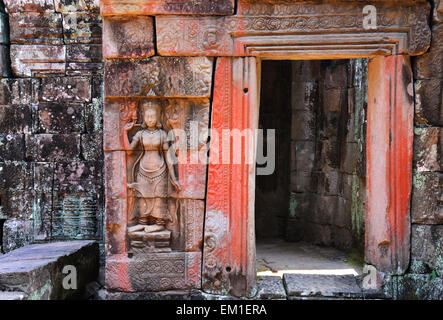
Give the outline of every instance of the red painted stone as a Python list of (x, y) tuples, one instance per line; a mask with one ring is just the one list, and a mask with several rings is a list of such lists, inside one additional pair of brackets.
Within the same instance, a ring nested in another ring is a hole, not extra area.
[[(247, 165), (244, 152), (241, 156), (241, 164), (223, 164), (220, 156), (220, 164), (209, 163), (208, 186), (205, 223), (203, 269), (203, 289), (215, 293), (229, 293), (235, 295), (249, 295), (254, 286), (256, 274), (255, 265), (255, 243), (254, 212), (255, 178), (255, 160)], [(220, 138), (222, 129), (254, 129), (258, 127), (258, 101), (256, 60), (252, 58), (220, 58), (217, 62), (215, 78), (215, 87), (212, 114), (212, 131), (219, 131)], [(221, 150), (220, 144), (222, 139), (217, 142), (211, 138), (210, 150), (216, 149)], [(249, 151), (255, 159), (254, 147), (250, 145)], [(234, 155), (230, 154), (231, 163)], [(233, 152), (242, 152), (238, 150)]]
[(155, 54), (154, 45), (154, 31), (153, 18), (148, 16), (134, 16), (129, 17), (108, 17), (104, 19), (103, 28), (103, 58), (144, 58), (152, 56)]
[(379, 271), (400, 274), (406, 271), (409, 265), (410, 245), (410, 203), (412, 180), (413, 122), (414, 109), (412, 73), (408, 57), (401, 56), (383, 57), (373, 59), (369, 62), (368, 89), (367, 160), (367, 188), (366, 235), (365, 258), (367, 262), (375, 266)]
[(101, 13), (103, 16), (112, 15), (151, 15), (174, 14), (186, 14), (225, 15), (234, 14), (234, 0), (213, 0), (209, 1), (193, 0), (100, 0)]

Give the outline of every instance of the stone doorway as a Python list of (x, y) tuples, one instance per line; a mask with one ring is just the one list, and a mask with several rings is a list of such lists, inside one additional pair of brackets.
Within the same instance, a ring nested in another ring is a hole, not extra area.
[[(255, 214), (257, 261), (257, 275), (260, 282), (267, 282), (270, 275), (283, 278), (283, 274), (337, 275), (358, 275), (362, 273), (364, 257), (365, 157), (365, 132), (367, 104), (367, 59), (347, 60), (285, 61), (263, 61), (261, 67), (261, 80), (259, 128), (264, 130), (275, 129), (275, 143), (265, 139), (264, 153), (269, 160), (275, 153), (274, 172), (269, 175), (256, 175)], [(256, 158), (260, 160), (260, 147)]]

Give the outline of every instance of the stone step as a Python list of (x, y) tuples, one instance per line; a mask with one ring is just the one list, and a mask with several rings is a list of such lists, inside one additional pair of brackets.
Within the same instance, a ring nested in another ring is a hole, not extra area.
[(329, 275), (307, 274), (289, 274), (285, 273), (283, 276), (283, 282), (287, 291), (288, 299), (324, 298), (329, 299), (361, 299), (364, 297), (363, 292), (357, 283), (355, 276), (351, 275)]
[[(23, 292), (30, 299), (42, 300), (58, 299), (81, 298), (85, 288), (86, 284), (97, 279), (99, 266), (99, 253), (98, 244), (94, 241), (71, 241), (67, 242), (59, 242), (29, 245), (0, 256), (0, 290), (7, 291)], [(74, 284), (74, 288), (63, 288), (63, 279), (71, 280), (65, 282), (72, 285), (74, 281), (73, 267), (75, 268), (76, 280)], [(73, 266), (68, 268), (63, 273), (65, 266)]]

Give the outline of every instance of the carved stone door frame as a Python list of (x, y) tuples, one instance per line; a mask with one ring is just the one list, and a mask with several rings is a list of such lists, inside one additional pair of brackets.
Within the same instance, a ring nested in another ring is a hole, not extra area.
[[(368, 83), (367, 164), (367, 195), (365, 260), (379, 271), (394, 274), (404, 273), (409, 263), (410, 241), (410, 201), (412, 182), (413, 118), (414, 113), (413, 82), (409, 56), (380, 56), (370, 60), (368, 68)], [(248, 152), (252, 153), (254, 164), (209, 164), (203, 257), (202, 288), (208, 292), (241, 296), (253, 294), (256, 281), (254, 206), (255, 198), (255, 141), (251, 141)], [(261, 59), (252, 57), (245, 58), (218, 58), (216, 68), (214, 94), (212, 110), (212, 130), (235, 129), (258, 129), (260, 74)], [(218, 140), (211, 143), (211, 148), (221, 148)]]
[[(347, 26), (355, 24), (357, 13), (349, 13), (351, 21), (338, 20), (336, 28), (322, 34), (316, 34), (313, 29), (284, 31), (277, 29), (299, 16), (267, 17), (260, 10), (266, 10), (271, 7), (254, 7), (254, 2), (241, 0), (237, 16), (221, 18), (215, 23), (224, 26), (228, 35), (222, 32), (218, 35), (221, 44), (215, 51), (227, 56), (217, 58), (212, 109), (212, 129), (220, 134), (223, 129), (258, 129), (260, 70), (261, 60), (299, 60), (371, 58), (368, 68), (367, 169), (367, 194), (365, 248), (365, 260), (381, 273), (403, 274), (409, 265), (410, 242), (410, 202), (412, 183), (412, 162), (414, 99), (413, 80), (409, 56), (422, 54), (429, 45), (429, 28), (426, 23), (426, 11), (430, 8), (424, 3), (411, 4), (407, 1), (393, 9), (392, 4), (384, 1), (382, 9), (383, 30), (371, 32)], [(204, 239), (202, 275), (202, 288), (209, 293), (248, 296), (253, 294), (256, 283), (254, 207), (255, 195), (255, 160), (253, 164), (209, 164)], [(159, 50), (163, 55), (175, 54), (178, 47), (180, 54), (217, 55), (209, 50), (202, 52), (196, 43), (184, 42), (173, 48), (163, 42), (161, 30), (168, 23), (171, 30), (179, 20), (183, 30), (200, 18), (190, 17), (182, 18), (166, 17), (158, 19), (159, 41)], [(265, 27), (275, 22), (276, 30), (262, 29), (256, 31), (258, 18)], [(215, 24), (214, 20), (208, 19), (199, 20), (198, 26), (202, 28)], [(359, 5), (349, 7), (341, 3), (343, 10), (360, 10)], [(210, 150), (219, 149), (219, 141), (211, 141)], [(248, 150), (255, 159), (255, 139)], [(330, 18), (326, 6), (321, 8), (326, 20)], [(407, 19), (415, 10), (414, 19)]]

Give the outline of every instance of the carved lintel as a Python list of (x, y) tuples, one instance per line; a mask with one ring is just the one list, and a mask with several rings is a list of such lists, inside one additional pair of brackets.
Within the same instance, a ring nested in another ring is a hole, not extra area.
[(114, 15), (154, 15), (171, 14), (192, 15), (196, 14), (213, 15), (228, 15), (234, 13), (234, 0), (213, 0), (209, 1), (205, 0), (127, 0), (100, 0), (101, 13), (103, 16)]
[(418, 55), (426, 51), (430, 44), (431, 34), (428, 25), (430, 6), (427, 2), (409, 2), (393, 3), (381, 1), (375, 4), (377, 21), (376, 29), (365, 29), (363, 24), (365, 16), (363, 12), (364, 3), (358, 2), (351, 3), (347, 2), (337, 4), (303, 3), (276, 5), (256, 4), (244, 5), (237, 15), (221, 17), (160, 17), (156, 18), (158, 51), (162, 55), (249, 56), (284, 59), (290, 58), (297, 59), (315, 58), (366, 57), (381, 55), (401, 54)]

